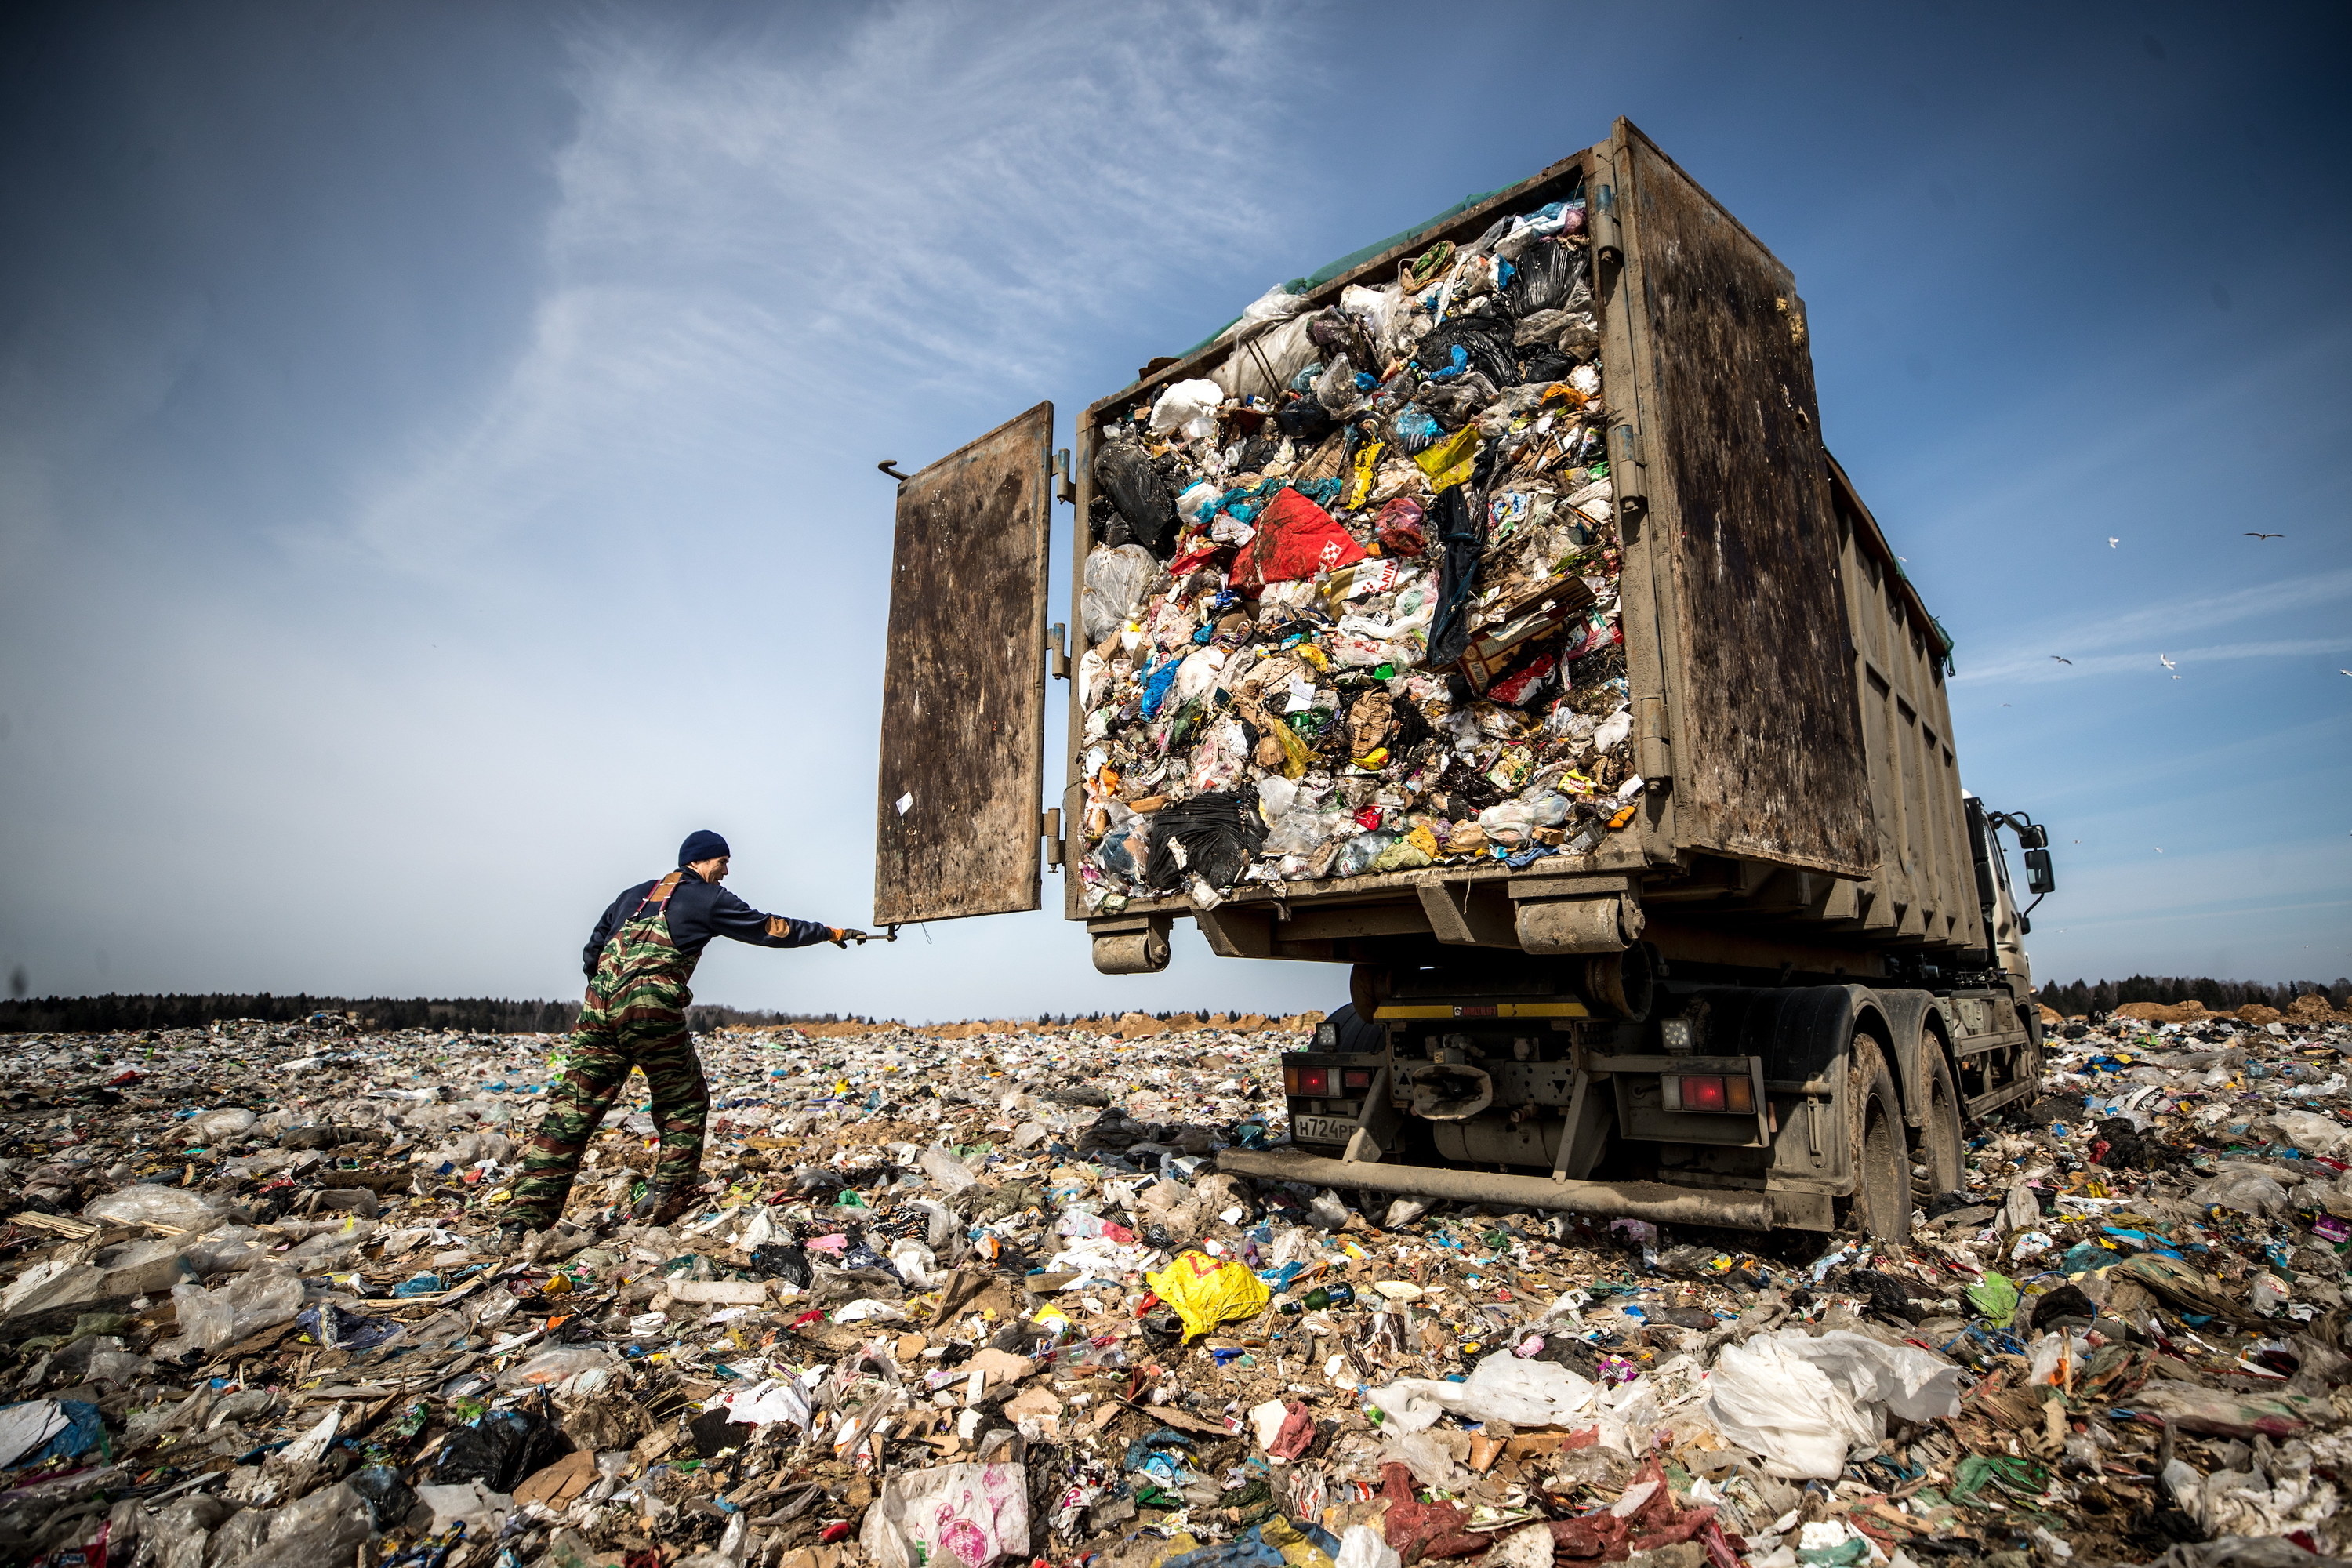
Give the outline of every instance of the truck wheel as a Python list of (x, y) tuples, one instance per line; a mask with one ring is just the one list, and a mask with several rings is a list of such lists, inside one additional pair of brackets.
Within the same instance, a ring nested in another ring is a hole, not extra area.
[(1927, 1090), (1926, 1119), (1912, 1187), (1914, 1201), (1921, 1206), (1944, 1194), (1966, 1190), (1964, 1142), (1957, 1093), (1948, 1063), (1937, 1044), (1929, 1037), (1922, 1046), (1932, 1054)]
[(1906, 1144), (1895, 1089), (1875, 1040), (1857, 1034), (1849, 1049), (1849, 1102), (1857, 1188), (1848, 1205), (1848, 1222), (1871, 1239), (1885, 1245), (1908, 1242), (1912, 1205)]

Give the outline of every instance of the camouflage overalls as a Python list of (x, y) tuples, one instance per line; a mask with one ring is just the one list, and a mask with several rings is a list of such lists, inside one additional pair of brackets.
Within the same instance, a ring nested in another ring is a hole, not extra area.
[(677, 1193), (694, 1184), (699, 1171), (709, 1097), (704, 1073), (687, 1029), (688, 987), (697, 959), (677, 950), (667, 929), (665, 906), (683, 874), (674, 871), (656, 884), (602, 950), (570, 1047), (569, 1065), (530, 1144), (503, 1224), (543, 1230), (561, 1215), (588, 1142), (635, 1068), (644, 1071), (661, 1143), (653, 1184)]

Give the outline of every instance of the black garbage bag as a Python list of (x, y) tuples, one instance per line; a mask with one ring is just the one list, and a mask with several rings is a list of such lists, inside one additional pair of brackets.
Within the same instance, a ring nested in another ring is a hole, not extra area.
[(1218, 890), (1230, 889), (1243, 875), (1265, 837), (1266, 827), (1253, 794), (1213, 791), (1168, 806), (1151, 815), (1151, 847), (1147, 869), (1150, 885), (1161, 891), (1173, 891), (1188, 885), (1192, 876), (1198, 875)]
[(2098, 1306), (2077, 1285), (2066, 1282), (2037, 1297), (2029, 1297), (2031, 1325), (2037, 1333), (2048, 1331), (2051, 1326), (2065, 1321), (2076, 1321), (2087, 1325), (2098, 1316)]
[(1528, 383), (1550, 383), (1564, 379), (1576, 368), (1579, 362), (1551, 343), (1536, 343), (1517, 348), (1519, 373), (1523, 381)]
[(745, 1447), (755, 1430), (752, 1426), (734, 1422), (729, 1410), (720, 1406), (703, 1413), (688, 1424), (698, 1458), (707, 1461), (715, 1458), (727, 1450)]
[(1088, 517), (1091, 537), (1098, 546), (1114, 549), (1135, 542), (1132, 530), (1108, 496), (1097, 493), (1090, 500)]
[(1286, 402), (1276, 414), (1276, 424), (1297, 442), (1306, 444), (1320, 442), (1336, 427), (1336, 422), (1319, 400), (1310, 394), (1302, 394)]
[(1454, 316), (1422, 337), (1412, 356), (1423, 375), (1437, 381), (1474, 372), (1483, 374), (1498, 388), (1518, 384), (1522, 379), (1517, 349), (1513, 341), (1512, 323), (1495, 313), (1467, 312)]
[(1173, 496), (1139, 440), (1123, 433), (1104, 442), (1095, 457), (1095, 479), (1131, 530), (1136, 540), (1160, 557), (1168, 554), (1178, 522)]
[(487, 1415), (474, 1426), (455, 1428), (433, 1457), (429, 1477), (436, 1485), (481, 1479), (491, 1490), (509, 1494), (520, 1480), (569, 1452), (572, 1446), (556, 1425), (525, 1410), (516, 1409)]
[(766, 1278), (777, 1279), (802, 1289), (807, 1289), (813, 1283), (813, 1275), (804, 1249), (796, 1245), (770, 1244), (758, 1248), (751, 1254), (751, 1265), (754, 1270)]
[(1515, 264), (1517, 271), (1498, 294), (1503, 310), (1515, 321), (1542, 310), (1564, 307), (1588, 264), (1588, 253), (1581, 247), (1569, 245), (1557, 238), (1546, 237), (1527, 246)]
[(373, 1465), (359, 1469), (347, 1479), (368, 1508), (375, 1530), (380, 1532), (394, 1528), (416, 1504), (415, 1493), (401, 1478), (397, 1469), (386, 1465)]
[(1451, 664), (1460, 657), (1470, 640), (1466, 605), (1475, 592), (1486, 540), (1485, 506), (1472, 507), (1469, 486), (1454, 485), (1438, 494), (1425, 521), (1441, 558), (1439, 601), (1430, 625), (1427, 664), (1434, 668)]
[(1922, 1320), (1922, 1313), (1912, 1303), (1910, 1292), (1895, 1278), (1874, 1269), (1851, 1269), (1845, 1277), (1845, 1283), (1868, 1298), (1870, 1310), (1883, 1317), (1915, 1325)]

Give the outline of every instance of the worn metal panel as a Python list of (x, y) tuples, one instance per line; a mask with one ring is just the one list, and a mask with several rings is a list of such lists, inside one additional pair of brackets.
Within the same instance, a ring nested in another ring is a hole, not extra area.
[[(1639, 132), (1620, 121), (1615, 155), (1641, 359), (1639, 470), (1619, 479), (1618, 494), (1646, 493), (1655, 528), (1666, 530), (1675, 623), (1671, 624), (1676, 837), (1683, 845), (1855, 877), (1867, 876), (1878, 858), (1837, 565), (1838, 552), (1801, 303), (1786, 268)], [(1622, 388), (1607, 391), (1622, 421)], [(1612, 466), (1629, 453), (1612, 441)]]
[(1980, 924), (1942, 665), (1948, 647), (1914, 588), (1901, 574), (1880, 528), (1833, 459), (1828, 469), (1842, 544), (1842, 573), (1854, 641), (1853, 679), (1861, 709), (1880, 855), (1865, 930), (1916, 925), (1930, 943), (1972, 946)]
[(882, 716), (876, 853), (875, 920), (892, 924), (1037, 909), (1040, 901), (1040, 784), (1044, 739), (1044, 654), (1053, 409), (1046, 402), (921, 470), (899, 486)]

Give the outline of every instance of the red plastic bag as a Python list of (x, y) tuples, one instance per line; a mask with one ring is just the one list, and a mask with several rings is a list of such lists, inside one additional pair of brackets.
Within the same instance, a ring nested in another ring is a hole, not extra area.
[(1556, 661), (1551, 654), (1538, 654), (1535, 658), (1489, 687), (1486, 695), (1494, 701), (1514, 707), (1520, 707), (1539, 694), (1556, 668)]
[(1384, 552), (1391, 556), (1409, 558), (1421, 556), (1426, 542), (1423, 521), (1426, 510), (1416, 499), (1400, 496), (1392, 499), (1376, 514), (1373, 524), (1378, 542)]
[(1237, 556), (1228, 582), (1236, 586), (1255, 587), (1276, 582), (1310, 579), (1318, 574), (1363, 559), (1368, 552), (1322, 507), (1293, 489), (1279, 490), (1256, 522), (1256, 532)]

